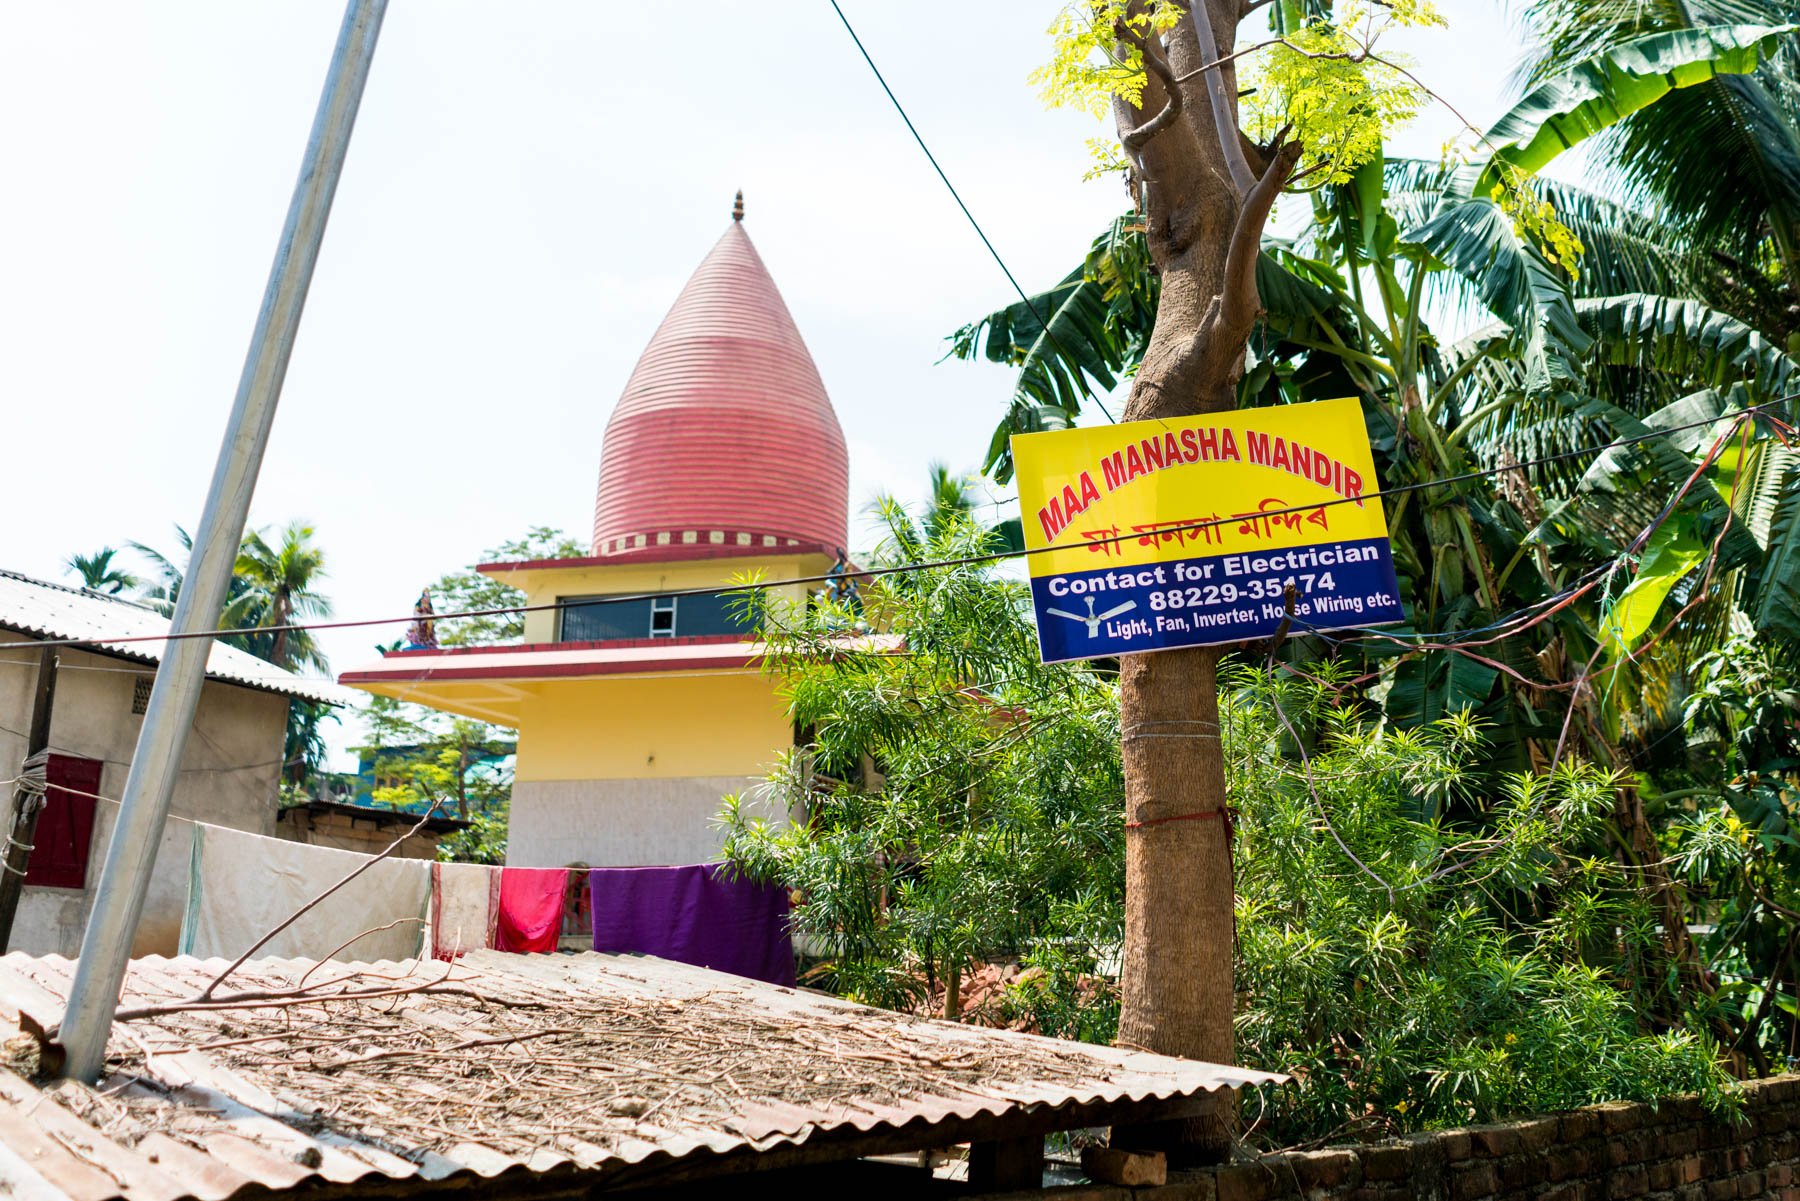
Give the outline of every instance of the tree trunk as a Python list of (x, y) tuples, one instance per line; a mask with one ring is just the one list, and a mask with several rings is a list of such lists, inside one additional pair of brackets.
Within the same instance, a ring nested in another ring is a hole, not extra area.
[[(1196, 649), (1127, 657), (1122, 663), (1122, 720), (1128, 830), (1120, 1043), (1222, 1063), (1234, 1061), (1234, 886), (1223, 766), (1217, 728), (1216, 651)], [(1115, 1132), (1114, 1144), (1166, 1152), (1185, 1147), (1188, 1159), (1214, 1160), (1229, 1150), (1235, 1114), (1228, 1093), (1220, 1093), (1220, 1112), (1188, 1121)], [(1212, 819), (1166, 820), (1200, 814), (1220, 814)]]
[[(290, 639), (290, 631), (278, 628), (274, 633), (271, 648), (271, 660), (276, 666), (286, 669), (291, 666), (287, 661), (287, 650)], [(289, 616), (287, 601), (285, 595), (277, 594), (274, 603), (271, 607), (270, 624), (276, 626), (284, 626), (288, 624)]]
[[(1235, 408), (1247, 341), (1261, 309), (1254, 279), (1263, 228), (1275, 199), (1295, 167), (1301, 148), (1278, 139), (1269, 147), (1252, 146), (1238, 134), (1235, 69), (1211, 66), (1233, 45), (1241, 8), (1236, 0), (1198, 2), (1160, 45), (1121, 28), (1118, 34), (1144, 53), (1147, 78), (1140, 109), (1116, 104), (1121, 143), (1133, 160), (1132, 185), (1163, 286), (1154, 330), (1124, 414), (1127, 420), (1182, 417)], [(1234, 889), (1215, 675), (1219, 651), (1192, 649), (1124, 657), (1121, 672), (1121, 719), (1127, 829), (1125, 938), (1119, 1041), (1163, 1053), (1229, 1064), (1234, 1056)], [(1228, 1155), (1235, 1125), (1233, 1100), (1223, 1093), (1218, 1113), (1182, 1122), (1113, 1131), (1114, 1145), (1169, 1152), (1177, 1162), (1217, 1161)]]
[(468, 807), (466, 777), (471, 760), (468, 741), (463, 737), (459, 737), (458, 748), (457, 792), (457, 815), (459, 820), (468, 820)]

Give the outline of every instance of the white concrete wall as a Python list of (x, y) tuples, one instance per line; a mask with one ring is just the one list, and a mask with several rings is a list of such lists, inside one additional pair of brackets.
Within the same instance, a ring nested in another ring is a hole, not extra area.
[(714, 823), (726, 794), (742, 795), (746, 810), (783, 824), (788, 818), (757, 799), (761, 780), (745, 777), (691, 777), (650, 779), (515, 781), (511, 796), (507, 863), (512, 866), (557, 867), (579, 862), (594, 866), (644, 866), (692, 864), (718, 860), (725, 832)]
[[(273, 836), (288, 699), (284, 696), (210, 680), (205, 686), (185, 750), (172, 815)], [(53, 752), (103, 760), (100, 795), (117, 799), (121, 794), (143, 717), (131, 713), (135, 679), (154, 673), (151, 667), (84, 651), (64, 649), (57, 685), (50, 739)], [(175, 954), (186, 900), (191, 826), (172, 820), (165, 831), (133, 955)], [(0, 779), (16, 775), (24, 758), (36, 677), (37, 649), (29, 639), (0, 630)], [(75, 955), (86, 920), (90, 890), (26, 888), (9, 950)], [(90, 888), (98, 877), (116, 816), (117, 806), (102, 800), (97, 806), (87, 877)], [(0, 801), (7, 829), (11, 824), (12, 791), (9, 787)]]

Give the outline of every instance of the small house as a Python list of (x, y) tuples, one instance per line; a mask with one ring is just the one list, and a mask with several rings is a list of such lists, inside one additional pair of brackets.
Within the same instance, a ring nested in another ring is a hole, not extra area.
[[(74, 955), (84, 932), (92, 885), (103, 861), (165, 641), (170, 622), (154, 609), (124, 598), (0, 571), (0, 780), (20, 775), (45, 661), (39, 642), (78, 639), (84, 645), (54, 648), (54, 689), (50, 707), (46, 805), (40, 816), (9, 949)], [(187, 893), (192, 821), (202, 822), (275, 836), (289, 703), (295, 698), (340, 705), (347, 693), (328, 682), (306, 680), (234, 647), (215, 642), (210, 651), (207, 677), (182, 759), (179, 780), (133, 950), (138, 955), (175, 954)], [(12, 829), (14, 788), (0, 790), (6, 830)]]
[(392, 852), (392, 858), (437, 859), (440, 841), (471, 826), (468, 821), (378, 806), (314, 798), (284, 806), (277, 816), (275, 837), (312, 845), (372, 855), (381, 854), (403, 834), (417, 826), (416, 832)]

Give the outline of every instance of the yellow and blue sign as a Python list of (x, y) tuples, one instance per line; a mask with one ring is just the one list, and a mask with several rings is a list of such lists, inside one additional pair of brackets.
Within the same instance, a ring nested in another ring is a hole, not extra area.
[(1032, 588), (1042, 658), (1047, 662), (1241, 641), (1271, 636), (1288, 614), (1290, 588), (1293, 631), (1340, 629), (1404, 621), (1374, 466), (1358, 401), (1348, 399), (1022, 435), (1012, 438)]

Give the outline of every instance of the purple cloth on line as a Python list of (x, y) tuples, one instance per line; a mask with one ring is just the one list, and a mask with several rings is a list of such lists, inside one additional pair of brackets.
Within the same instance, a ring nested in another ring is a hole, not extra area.
[(721, 864), (660, 867), (598, 868), (589, 870), (594, 951), (647, 954), (789, 987), (795, 985), (795, 964), (788, 925), (789, 899), (785, 889), (732, 877)]

